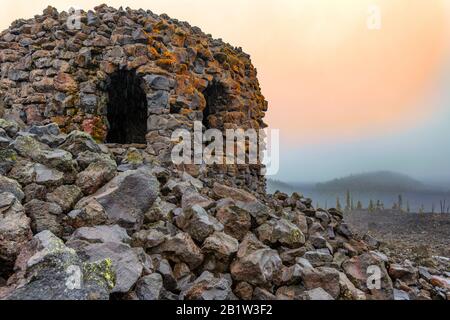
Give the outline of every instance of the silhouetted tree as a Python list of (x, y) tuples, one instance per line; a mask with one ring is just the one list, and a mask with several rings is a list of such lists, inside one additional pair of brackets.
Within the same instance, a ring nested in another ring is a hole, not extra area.
[(423, 204), (422, 204), (419, 210), (420, 215), (421, 214), (424, 214), (425, 212), (425, 208)]
[(383, 208), (382, 204), (380, 200), (377, 200), (376, 209), (376, 210), (380, 211), (384, 209)]
[(342, 207), (340, 202), (340, 198), (338, 197), (337, 196), (336, 203), (336, 209), (338, 210), (342, 210)]
[(374, 203), (374, 201), (372, 200), (370, 200), (368, 210), (370, 211), (368, 212), (373, 212), (375, 208)]
[(446, 201), (447, 200), (441, 200), (440, 203), (441, 212), (442, 214), (449, 213), (450, 209), (450, 206), (447, 206)]
[(398, 196), (398, 210), (403, 211), (403, 198), (401, 194)]
[(357, 208), (358, 210), (362, 210), (363, 208), (363, 206), (360, 200), (359, 202), (358, 200), (357, 204)]
[(346, 195), (346, 205), (345, 209), (346, 211), (350, 211), (351, 209), (351, 195), (349, 190), (347, 190)]

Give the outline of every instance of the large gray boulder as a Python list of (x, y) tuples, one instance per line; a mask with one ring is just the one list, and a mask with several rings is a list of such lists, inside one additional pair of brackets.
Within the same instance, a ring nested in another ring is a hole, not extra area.
[(324, 290), (335, 299), (337, 299), (341, 293), (340, 280), (340, 275), (338, 270), (331, 268), (323, 267), (314, 269), (308, 268), (304, 268), (301, 272), (301, 276), (304, 284), (307, 290), (311, 290), (321, 288)]
[(0, 118), (0, 129), (4, 130), (7, 135), (12, 138), (17, 134), (20, 128), (19, 127), (18, 123), (17, 123), (14, 121), (4, 119)]
[(55, 169), (53, 169), (41, 164), (35, 164), (34, 168), (35, 174), (35, 182), (38, 184), (43, 185), (49, 187), (59, 186), (63, 184), (64, 182), (64, 174), (61, 172)]
[(139, 252), (128, 245), (131, 239), (127, 234), (126, 230), (116, 225), (112, 226), (106, 226), (86, 227), (76, 230), (67, 242), (67, 246), (75, 249), (82, 258), (90, 262), (95, 262), (107, 259), (111, 260), (111, 267), (115, 274), (116, 282), (112, 292), (115, 293), (128, 293), (140, 277), (144, 269), (143, 264), (139, 256)]
[(4, 149), (0, 148), (0, 175), (4, 175), (8, 173), (14, 165), (17, 159), (17, 154), (14, 150), (10, 149)]
[(202, 275), (191, 284), (185, 291), (181, 293), (181, 297), (187, 300), (204, 300), (208, 301), (217, 300), (223, 301), (224, 300), (232, 300), (236, 299), (231, 289), (232, 281), (230, 277), (221, 276), (216, 278), (212, 273), (205, 271)]
[(264, 204), (251, 194), (243, 190), (215, 183), (213, 187), (213, 191), (214, 195), (217, 199), (232, 199), (235, 203), (235, 205), (241, 209), (246, 211), (255, 219), (258, 224), (262, 224), (271, 216), (271, 211), (269, 207)]
[(61, 224), (63, 210), (60, 206), (54, 203), (45, 202), (37, 199), (33, 199), (25, 205), (25, 210), (28, 217), (30, 217), (32, 230), (36, 233), (48, 230), (58, 236), (62, 236), (63, 228)]
[(206, 255), (208, 263), (204, 265), (208, 270), (212, 271), (216, 270), (220, 272), (224, 272), (229, 269), (230, 262), (233, 259), (239, 248), (239, 242), (235, 239), (228, 235), (222, 232), (215, 232), (204, 241), (202, 248), (202, 252)]
[(31, 238), (32, 234), (30, 227), (30, 219), (26, 216), (25, 211), (19, 200), (11, 193), (0, 193), (0, 272), (3, 266), (9, 268), (14, 264), (16, 258), (20, 251), (22, 246)]
[(34, 125), (28, 130), (29, 133), (34, 134), (37, 140), (50, 146), (51, 147), (56, 147), (61, 144), (65, 140), (65, 136), (60, 134), (60, 131), (58, 125), (54, 123), (52, 123), (44, 126), (40, 126)]
[(218, 222), (216, 218), (206, 212), (202, 207), (198, 205), (194, 205), (193, 207), (190, 207), (184, 210), (182, 214), (176, 218), (176, 222), (178, 227), (189, 234), (193, 239), (201, 243), (210, 235), (215, 232), (223, 230), (223, 225)]
[(84, 132), (78, 131), (72, 131), (66, 138), (66, 139), (62, 145), (60, 145), (60, 148), (69, 152), (76, 156), (81, 153), (87, 151), (96, 152), (94, 153), (99, 153), (102, 151), (98, 145), (90, 135)]
[(79, 173), (77, 177), (76, 184), (80, 187), (84, 194), (89, 195), (94, 193), (105, 184), (115, 177), (115, 173), (116, 175), (117, 166), (115, 162), (111, 160), (100, 160), (90, 164), (83, 172)]
[(137, 282), (135, 291), (137, 296), (139, 300), (149, 301), (160, 300), (164, 288), (163, 285), (163, 278), (159, 273), (156, 273), (143, 277)]
[(84, 263), (73, 249), (66, 247), (62, 241), (48, 231), (43, 231), (35, 236), (26, 246), (19, 257), (15, 267), (19, 270), (16, 277), (20, 279), (18, 287), (13, 286), (5, 298), (11, 300), (107, 300), (111, 289), (114, 285), (115, 275), (111, 268), (111, 259), (98, 260), (94, 263)]
[(418, 282), (419, 274), (418, 269), (414, 267), (411, 263), (404, 263), (403, 265), (395, 264), (391, 264), (388, 271), (391, 278), (395, 280), (399, 279), (400, 280), (404, 283), (408, 285), (413, 285)]
[(117, 225), (100, 225), (102, 226), (88, 227), (83, 227), (76, 230), (71, 236), (67, 242), (67, 246), (76, 241), (86, 241), (90, 243), (104, 243), (108, 242), (123, 243), (129, 244), (131, 242), (131, 238), (127, 234), (126, 230)]
[(23, 186), (26, 186), (34, 182), (36, 173), (35, 170), (35, 163), (25, 160), (19, 160), (13, 166), (8, 174), (8, 177), (15, 180)]
[[(394, 297), (393, 283), (387, 272), (385, 265), (385, 261), (378, 255), (372, 252), (368, 252), (358, 256), (357, 256), (343, 263), (343, 268), (347, 276), (357, 288), (368, 294), (369, 299), (388, 300), (392, 300)], [(379, 287), (377, 287), (377, 281), (379, 281)]]
[(121, 173), (112, 180), (92, 196), (84, 199), (81, 201), (88, 203), (90, 199), (95, 199), (105, 210), (111, 224), (117, 224), (129, 230), (136, 231), (142, 226), (145, 214), (153, 204), (158, 196), (159, 192), (159, 181), (152, 175), (148, 169), (144, 168), (138, 170)]
[(326, 301), (335, 300), (333, 297), (322, 288), (321, 289), (320, 287), (315, 289), (307, 291), (302, 295), (303, 300), (323, 301)]
[(194, 206), (195, 205), (199, 206), (205, 209), (211, 206), (214, 202), (210, 199), (202, 195), (196, 191), (192, 188), (188, 188), (182, 195), (181, 206), (183, 209), (187, 209)]
[(143, 270), (143, 265), (136, 251), (132, 249), (129, 245), (121, 243), (109, 242), (104, 243), (96, 243), (88, 244), (85, 246), (76, 247), (78, 254), (84, 259), (92, 263), (95, 263), (107, 259), (111, 261), (111, 267), (115, 274), (116, 283), (111, 292), (114, 293), (126, 293), (130, 291), (142, 274)]
[(104, 224), (108, 221), (108, 217), (103, 207), (94, 199), (84, 199), (79, 202), (72, 211), (67, 214), (67, 220), (69, 224), (75, 229), (83, 227), (90, 227)]
[(251, 215), (246, 211), (238, 207), (232, 202), (231, 203), (222, 205), (218, 207), (216, 217), (224, 226), (224, 232), (229, 235), (241, 241), (251, 229)]
[(328, 249), (317, 249), (319, 250), (309, 251), (305, 253), (304, 258), (308, 260), (314, 267), (318, 267), (325, 266), (331, 264), (333, 260), (333, 256), (330, 253)]
[(51, 193), (47, 194), (47, 201), (58, 204), (62, 208), (64, 212), (70, 211), (81, 198), (82, 194), (81, 190), (77, 186), (71, 185), (65, 185), (57, 188)]
[(305, 244), (306, 239), (303, 233), (297, 226), (290, 222), (285, 219), (272, 219), (259, 227), (256, 231), (260, 240), (267, 244), (276, 244), (278, 243), (284, 246), (291, 248), (298, 248)]
[(21, 188), (20, 184), (16, 181), (12, 179), (10, 179), (2, 175), (0, 175), (0, 193), (12, 193), (19, 201), (23, 200), (25, 196)]
[(12, 146), (17, 153), (23, 157), (27, 158), (53, 169), (54, 169), (67, 174), (66, 178), (70, 181), (67, 182), (72, 182), (77, 172), (77, 164), (70, 153), (64, 150), (58, 149), (50, 149), (47, 145), (36, 140), (33, 135), (27, 134), (20, 135), (12, 142)]
[(183, 262), (187, 264), (192, 271), (201, 265), (204, 259), (204, 256), (201, 251), (192, 239), (187, 233), (179, 233), (176, 235), (167, 237), (164, 242), (160, 245), (152, 249), (151, 253), (161, 254), (165, 256), (169, 259), (176, 263)]
[(4, 130), (0, 128), (0, 148), (7, 148), (11, 142), (11, 138), (8, 136)]
[(275, 275), (282, 266), (282, 262), (276, 250), (273, 250), (261, 243), (253, 234), (249, 234), (240, 245), (236, 260), (231, 265), (231, 273), (235, 281), (246, 281), (256, 286), (260, 285), (265, 286), (269, 285), (274, 279)]

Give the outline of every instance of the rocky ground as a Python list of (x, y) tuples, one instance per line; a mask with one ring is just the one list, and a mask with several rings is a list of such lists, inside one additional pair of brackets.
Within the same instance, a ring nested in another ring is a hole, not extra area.
[[(382, 241), (383, 251), (400, 261), (407, 259), (413, 260), (415, 263), (427, 265), (434, 267), (437, 262), (450, 261), (450, 214), (430, 214), (432, 213), (420, 214), (414, 213), (408, 214), (404, 212), (389, 210), (370, 212), (365, 210), (351, 212), (345, 215), (345, 221), (349, 223), (353, 231), (360, 234), (370, 234)], [(446, 271), (450, 271), (450, 263), (445, 266)]]
[[(61, 134), (56, 124), (20, 129), (16, 123), (0, 119), (0, 298), (5, 299), (139, 299), (144, 300), (167, 299), (173, 300), (226, 299), (262, 300), (271, 299), (295, 300), (368, 299), (449, 299), (449, 273), (439, 265), (421, 266), (407, 260), (399, 261), (384, 254), (379, 242), (369, 236), (357, 237), (343, 220), (343, 214), (335, 209), (325, 210), (313, 208), (312, 201), (297, 194), (256, 194), (234, 187), (232, 176), (228, 186), (204, 177), (201, 170), (194, 176), (159, 165), (143, 146), (100, 145), (84, 132), (74, 131), (69, 134)], [(380, 271), (380, 289), (369, 286), (372, 267)]]

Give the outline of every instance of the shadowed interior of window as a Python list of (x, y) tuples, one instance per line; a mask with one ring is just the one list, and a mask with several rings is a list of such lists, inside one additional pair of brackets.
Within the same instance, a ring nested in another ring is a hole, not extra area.
[(147, 102), (146, 95), (141, 86), (142, 79), (136, 75), (135, 71), (131, 71), (121, 70), (112, 75), (109, 79), (107, 87), (108, 95), (107, 116), (109, 124), (109, 128), (106, 143), (131, 144), (146, 144), (147, 122)]
[(223, 84), (219, 82), (213, 82), (202, 92), (206, 100), (206, 106), (203, 112), (203, 125), (208, 129), (217, 128), (217, 124), (215, 120), (216, 116), (220, 111), (225, 110), (229, 102), (229, 97)]

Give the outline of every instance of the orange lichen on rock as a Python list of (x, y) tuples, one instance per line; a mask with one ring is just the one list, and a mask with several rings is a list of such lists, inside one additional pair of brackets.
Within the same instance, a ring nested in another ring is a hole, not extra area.
[(175, 28), (173, 26), (166, 21), (164, 20), (162, 20), (160, 21), (154, 25), (153, 26), (153, 32), (158, 33), (165, 30), (171, 29)]
[(173, 72), (174, 70), (175, 65), (177, 62), (177, 61), (174, 55), (168, 51), (164, 51), (161, 58), (157, 60), (156, 59), (156, 64), (160, 67), (168, 71)]
[(194, 94), (195, 89), (193, 85), (193, 81), (190, 75), (177, 75), (176, 78), (176, 84), (175, 88), (176, 92), (177, 95), (188, 96)]
[(178, 74), (188, 74), (188, 67), (187, 65), (183, 63), (184, 64), (179, 64), (175, 66), (175, 70), (174, 71)]
[(66, 117), (62, 116), (55, 116), (50, 118), (51, 122), (55, 123), (61, 128), (62, 128), (66, 125), (67, 119)]
[(201, 58), (207, 61), (212, 61), (214, 58), (210, 50), (202, 45), (200, 44), (198, 44), (195, 48), (197, 52), (197, 55)]
[(155, 59), (156, 59), (160, 58), (160, 54), (158, 52), (153, 46), (149, 45), (146, 47), (148, 47), (148, 51), (149, 51), (150, 58)]
[(107, 127), (101, 117), (95, 117), (91, 119), (86, 119), (83, 121), (81, 126), (83, 131), (91, 135), (97, 142), (101, 142), (105, 140), (107, 135)]
[(182, 108), (179, 113), (182, 115), (185, 115), (186, 116), (192, 113), (193, 111), (193, 110), (185, 108)]
[(175, 31), (174, 35), (171, 40), (171, 41), (174, 46), (183, 47), (185, 43), (187, 35), (181, 28), (177, 28)]
[(224, 122), (227, 122), (236, 124), (240, 125), (245, 118), (246, 118), (244, 112), (234, 111), (232, 112), (227, 112), (223, 117)]

